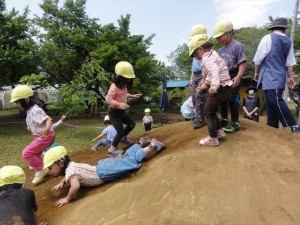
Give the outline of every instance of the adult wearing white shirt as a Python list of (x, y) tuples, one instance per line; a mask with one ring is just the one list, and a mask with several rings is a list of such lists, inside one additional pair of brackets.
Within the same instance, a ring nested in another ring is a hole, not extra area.
[(293, 46), (289, 38), (285, 35), (285, 31), (288, 27), (288, 23), (286, 18), (276, 18), (271, 24), (268, 29), (273, 32), (263, 37), (259, 45), (254, 58), (255, 68), (255, 74), (254, 79), (257, 80), (257, 87), (264, 90), (267, 107), (267, 125), (277, 128), (279, 127), (279, 120), (284, 128), (290, 125), (292, 133), (300, 134), (300, 128), (293, 116), (286, 103), (282, 98), (282, 93), (285, 88), (286, 82), (289, 87), (294, 87), (296, 83), (292, 75), (293, 73), (293, 66), (296, 62), (293, 50)]

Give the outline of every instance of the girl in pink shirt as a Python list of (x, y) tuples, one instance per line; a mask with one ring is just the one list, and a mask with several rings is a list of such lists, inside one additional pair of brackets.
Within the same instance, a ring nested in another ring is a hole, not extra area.
[(230, 93), (230, 88), (233, 83), (229, 75), (228, 69), (224, 60), (220, 58), (217, 52), (212, 50), (212, 44), (208, 40), (207, 35), (197, 35), (191, 39), (189, 49), (189, 54), (202, 60), (203, 83), (202, 81), (195, 90), (200, 93), (208, 88), (209, 95), (204, 107), (204, 113), (206, 121), (208, 127), (209, 135), (205, 138), (201, 139), (199, 143), (205, 146), (215, 146), (219, 145), (218, 139), (224, 137), (225, 133), (222, 128), (220, 121), (216, 113), (220, 105), (228, 100)]
[[(127, 135), (132, 131), (135, 126), (135, 122), (133, 120), (126, 112), (129, 107), (126, 101), (130, 98), (138, 98), (143, 94), (129, 94), (127, 88), (130, 88), (132, 85), (133, 79), (135, 76), (133, 68), (131, 64), (124, 61), (122, 61), (116, 64), (115, 71), (117, 75), (114, 79), (112, 83), (106, 96), (106, 102), (110, 105), (108, 113), (111, 122), (117, 132), (112, 142), (111, 146), (108, 150), (108, 156), (116, 156), (124, 152), (121, 150), (117, 150), (117, 147), (121, 139), (126, 143), (130, 143), (127, 138)], [(126, 124), (125, 129), (123, 124)]]

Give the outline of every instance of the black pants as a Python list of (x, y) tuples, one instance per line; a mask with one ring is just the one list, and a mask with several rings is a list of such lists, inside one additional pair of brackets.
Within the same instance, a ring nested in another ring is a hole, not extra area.
[(208, 98), (205, 104), (204, 110), (204, 114), (206, 119), (206, 121), (208, 128), (209, 134), (212, 138), (216, 138), (217, 136), (217, 130), (221, 128), (221, 124), (217, 114), (218, 109), (221, 104), (228, 101), (229, 96), (231, 87), (227, 86), (224, 87), (220, 86), (216, 93), (212, 94), (209, 94)]
[[(132, 118), (129, 117), (125, 110), (118, 109), (114, 109), (110, 108), (108, 111), (109, 117), (111, 122), (115, 129), (116, 129), (117, 133), (114, 138), (112, 142), (112, 146), (116, 148), (120, 141), (123, 136), (127, 136), (134, 128), (135, 127), (135, 123)], [(124, 129), (123, 124), (127, 124), (126, 125)]]
[(234, 88), (230, 87), (230, 96), (228, 100), (220, 105), (220, 113), (222, 118), (228, 118), (228, 107), (229, 105), (231, 116), (231, 121), (236, 122), (240, 121), (239, 120), (239, 108), (237, 103), (236, 100), (239, 93), (240, 87), (240, 85), (238, 85), (238, 86)]

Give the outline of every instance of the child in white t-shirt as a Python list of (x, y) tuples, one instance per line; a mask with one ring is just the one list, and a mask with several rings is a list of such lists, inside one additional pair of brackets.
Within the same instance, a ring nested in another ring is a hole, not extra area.
[(151, 110), (148, 108), (146, 108), (144, 112), (145, 114), (145, 116), (143, 118), (143, 124), (145, 131), (148, 131), (152, 129), (153, 127), (153, 119), (151, 115), (150, 116)]

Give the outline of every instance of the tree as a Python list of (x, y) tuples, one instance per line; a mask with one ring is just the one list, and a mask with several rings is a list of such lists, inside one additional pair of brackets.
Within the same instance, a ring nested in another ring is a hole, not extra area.
[(37, 63), (39, 60), (37, 53), (38, 49), (36, 43), (32, 37), (36, 32), (33, 28), (31, 22), (28, 18), (28, 8), (25, 8), (22, 14), (21, 14), (13, 8), (10, 12), (6, 12), (6, 6), (4, 0), (0, 0), (0, 69), (0, 86), (7, 85), (12, 85), (17, 83), (22, 76), (33, 73), (38, 73)]
[(192, 59), (189, 56), (189, 48), (187, 44), (182, 44), (177, 47), (168, 57), (168, 59), (171, 64), (169, 67), (171, 71), (171, 74), (169, 74), (170, 79), (176, 80), (179, 79), (189, 79), (191, 72)]

